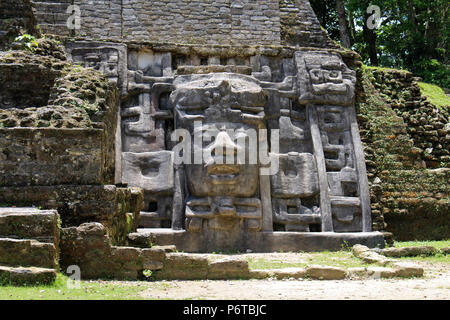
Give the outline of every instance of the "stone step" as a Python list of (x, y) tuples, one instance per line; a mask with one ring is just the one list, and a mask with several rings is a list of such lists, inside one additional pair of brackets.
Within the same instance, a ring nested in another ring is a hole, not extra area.
[(41, 268), (31, 267), (26, 268), (22, 267), (17, 267), (1, 266), (0, 264), (0, 285), (13, 285), (17, 286), (22, 285), (41, 285), (50, 284), (54, 282), (57, 274), (54, 269)]
[(170, 221), (167, 220), (165, 221), (161, 219), (161, 215), (157, 212), (145, 212), (141, 211), (140, 214), (139, 223), (139, 227), (144, 229), (153, 228), (161, 228), (162, 224), (162, 223), (166, 222), (170, 224)]
[(141, 229), (137, 229), (137, 232), (128, 234), (128, 240), (130, 245), (143, 248), (150, 247), (155, 245), (160, 246), (167, 246), (176, 245), (177, 241), (176, 242), (177, 237), (187, 232), (183, 230), (177, 230), (162, 228), (143, 228)]
[(27, 239), (32, 239), (44, 242), (56, 243), (59, 237), (58, 220), (58, 214), (56, 210), (39, 210), (35, 208), (0, 208), (0, 238)]
[(6, 238), (0, 238), (0, 265), (3, 265), (15, 267), (36, 267), (57, 269), (57, 252), (54, 245), (50, 243), (44, 243), (33, 240), (22, 240)]

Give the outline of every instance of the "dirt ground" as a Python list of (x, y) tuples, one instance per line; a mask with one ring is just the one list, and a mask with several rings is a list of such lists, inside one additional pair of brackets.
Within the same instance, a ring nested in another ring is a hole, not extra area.
[[(285, 280), (281, 281), (273, 280), (223, 281), (164, 281), (152, 283), (151, 287), (142, 293), (142, 297), (148, 299), (162, 299), (241, 300), (450, 300), (450, 265), (446, 263), (415, 262), (424, 267), (425, 273), (424, 278), (412, 279), (375, 279), (328, 281), (306, 280)], [(277, 253), (272, 258), (280, 258)], [(288, 260), (295, 257), (288, 256)], [(282, 258), (287, 258), (285, 253)]]

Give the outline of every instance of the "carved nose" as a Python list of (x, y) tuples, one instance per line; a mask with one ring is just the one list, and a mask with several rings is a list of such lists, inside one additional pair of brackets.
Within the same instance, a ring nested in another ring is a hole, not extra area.
[(221, 131), (217, 136), (217, 137), (212, 147), (220, 149), (224, 149), (224, 154), (231, 151), (231, 152), (236, 153), (239, 147), (239, 146), (232, 141), (229, 135), (225, 132)]
[(206, 166), (213, 165), (215, 162), (214, 157), (224, 157), (229, 154), (235, 156), (236, 156), (237, 152), (242, 148), (234, 143), (230, 137), (226, 132), (222, 131), (218, 133), (218, 134), (214, 142), (207, 148), (213, 158), (206, 160)]

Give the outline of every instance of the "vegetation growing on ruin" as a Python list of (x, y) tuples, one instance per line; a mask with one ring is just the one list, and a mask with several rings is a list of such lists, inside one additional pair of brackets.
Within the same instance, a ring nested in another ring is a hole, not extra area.
[(446, 94), (443, 89), (436, 85), (431, 84), (422, 82), (419, 82), (419, 86), (421, 90), (423, 96), (427, 97), (428, 100), (434, 105), (442, 109), (446, 108), (448, 110), (450, 107), (450, 97), (446, 95)]
[[(17, 38), (18, 42), (15, 48), (0, 55), (0, 63), (6, 63), (5, 68), (15, 68), (18, 75), (28, 73), (32, 70), (40, 78), (40, 82), (33, 84), (39, 94), (48, 95), (48, 101), (46, 106), (34, 105), (31, 97), (28, 105), (23, 108), (0, 109), (0, 127), (38, 127), (61, 128), (94, 128), (96, 123), (105, 121), (104, 116), (108, 114), (108, 110), (115, 107), (117, 96), (117, 90), (114, 84), (108, 82), (108, 78), (92, 68), (86, 68), (69, 63), (63, 48), (58, 40), (46, 37), (36, 39), (32, 36), (26, 34)], [(45, 83), (45, 90), (37, 89)]]

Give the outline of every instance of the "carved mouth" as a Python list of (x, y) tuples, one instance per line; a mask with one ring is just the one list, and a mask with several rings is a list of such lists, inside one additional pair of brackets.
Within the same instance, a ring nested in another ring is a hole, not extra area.
[(347, 87), (344, 83), (339, 84), (333, 83), (323, 83), (321, 84), (313, 84), (313, 89), (315, 94), (328, 94), (326, 93), (333, 94), (346, 94), (347, 92)]
[(238, 166), (232, 165), (214, 165), (210, 167), (208, 167), (207, 172), (208, 176), (212, 179), (213, 183), (224, 184), (228, 184), (235, 183), (239, 175), (240, 171)]

